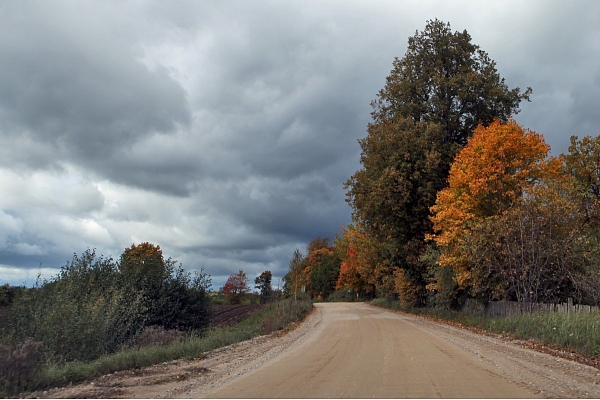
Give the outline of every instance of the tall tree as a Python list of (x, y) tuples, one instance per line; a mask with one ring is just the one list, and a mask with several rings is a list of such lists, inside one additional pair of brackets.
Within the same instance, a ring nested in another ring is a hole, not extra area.
[(427, 22), (425, 30), (408, 39), (408, 50), (402, 59), (395, 58), (391, 74), (387, 77), (386, 86), (379, 92), (378, 97), (373, 103), (375, 123), (385, 120), (393, 119), (399, 115), (410, 117), (413, 122), (425, 121), (440, 124), (445, 141), (465, 145), (468, 138), (479, 123), (487, 125), (497, 118), (504, 121), (517, 112), (521, 99), (529, 100), (531, 88), (522, 93), (518, 87), (511, 90), (497, 72), (496, 63), (476, 45), (471, 42), (471, 37), (466, 30), (462, 32), (452, 32), (449, 24), (436, 19)]
[(272, 275), (271, 271), (267, 270), (267, 271), (262, 272), (259, 276), (255, 278), (255, 288), (260, 290), (260, 294), (261, 302), (264, 303), (268, 302), (271, 298), (273, 290), (272, 287)]
[(600, 244), (600, 136), (593, 137), (587, 136), (580, 140), (577, 136), (572, 136), (568, 154), (565, 155), (565, 168), (567, 173), (575, 179), (577, 191), (577, 201), (586, 219), (587, 238), (584, 242), (591, 246), (591, 251), (586, 252), (587, 262), (585, 263), (586, 271), (576, 276), (577, 284), (585, 296), (584, 301), (595, 304), (600, 304), (600, 264), (599, 260)]
[(284, 277), (284, 288), (283, 288), (285, 295), (289, 296), (293, 295), (295, 300), (297, 300), (297, 296), (305, 289), (306, 279), (304, 272), (304, 258), (298, 249), (295, 249), (292, 259), (290, 260), (288, 273)]
[(333, 247), (328, 237), (317, 237), (309, 242), (306, 248), (306, 255), (303, 260), (304, 269), (303, 274), (305, 278), (305, 287), (311, 298), (315, 298), (319, 296), (320, 291), (317, 287), (322, 285), (314, 283), (313, 279), (321, 274), (323, 256), (333, 253)]
[(311, 284), (310, 289), (312, 297), (321, 300), (325, 300), (330, 294), (334, 292), (340, 269), (340, 260), (334, 248), (322, 248), (315, 251), (312, 255), (313, 260), (314, 263), (311, 269), (310, 280)]
[(349, 224), (347, 228), (341, 227), (342, 232), (342, 236), (336, 235), (335, 241), (337, 252), (341, 260), (340, 272), (336, 285), (336, 289), (346, 288), (354, 291), (354, 292), (372, 296), (375, 292), (376, 287), (379, 279), (386, 275), (380, 273), (388, 269), (380, 267), (379, 250), (376, 242), (372, 237), (367, 235), (358, 221), (353, 224)]
[(425, 299), (425, 266), (419, 260), (425, 249), (424, 236), (432, 231), (429, 208), (435, 203), (436, 193), (445, 187), (450, 165), (457, 151), (464, 145), (478, 123), (487, 125), (497, 118), (504, 121), (517, 112), (520, 101), (529, 99), (530, 89), (521, 93), (519, 88), (509, 89), (495, 68), (495, 64), (486, 53), (473, 44), (467, 31), (452, 33), (449, 25), (436, 19), (427, 23), (425, 30), (409, 38), (408, 49), (404, 57), (393, 61), (394, 67), (373, 104), (372, 121), (369, 125), (367, 137), (359, 141), (362, 149), (361, 162), (363, 168), (355, 173), (346, 184), (348, 201), (366, 232), (381, 243), (381, 257), (390, 265), (387, 282), (392, 281), (397, 269), (402, 269), (402, 280), (410, 282), (411, 292), (418, 297), (416, 304), (422, 304)]
[(392, 295), (394, 288), (394, 271), (399, 268), (405, 269), (404, 277), (412, 280), (423, 289), (419, 293), (422, 301), (425, 297), (424, 267), (418, 260), (422, 252), (424, 235), (432, 230), (429, 218), (429, 207), (434, 204), (437, 191), (441, 190), (445, 183), (445, 176), (443, 172), (450, 161), (449, 147), (443, 145), (439, 127), (431, 123), (413, 122), (403, 117), (399, 117), (394, 121), (387, 121), (369, 126), (369, 135), (360, 141), (362, 149), (361, 162), (365, 168), (356, 172), (347, 184), (349, 201), (355, 211), (355, 215), (365, 234), (377, 242), (380, 253), (378, 265), (380, 270), (375, 283), (379, 294), (387, 296)]
[(587, 136), (579, 140), (577, 136), (572, 136), (568, 154), (565, 157), (565, 168), (567, 173), (575, 178), (579, 192), (579, 200), (582, 207), (585, 212), (590, 229), (600, 230), (600, 135), (594, 138)]

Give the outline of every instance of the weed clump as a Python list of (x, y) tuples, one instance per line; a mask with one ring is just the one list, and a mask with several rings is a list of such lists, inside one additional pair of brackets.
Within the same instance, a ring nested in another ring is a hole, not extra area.
[(22, 343), (14, 345), (0, 345), (0, 395), (5, 398), (7, 395), (19, 393), (33, 387), (39, 382), (43, 367), (43, 343), (28, 339)]
[(168, 346), (180, 337), (180, 332), (175, 330), (168, 330), (163, 327), (159, 326), (151, 326), (143, 329), (141, 333), (137, 337), (135, 341), (135, 345), (139, 347), (158, 346)]

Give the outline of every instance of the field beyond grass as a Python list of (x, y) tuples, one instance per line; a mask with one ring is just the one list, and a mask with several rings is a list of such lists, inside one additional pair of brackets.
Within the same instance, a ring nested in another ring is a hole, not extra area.
[(573, 313), (569, 314), (553, 313), (526, 314), (504, 318), (483, 316), (468, 312), (460, 312), (427, 308), (403, 310), (398, 302), (384, 299), (374, 299), (371, 304), (381, 307), (404, 311), (409, 313), (428, 316), (436, 319), (458, 323), (462, 325), (481, 329), (485, 331), (506, 335), (516, 339), (531, 340), (543, 345), (561, 348), (568, 351), (574, 351), (588, 357), (595, 358), (600, 356), (600, 314), (592, 313)]
[(192, 360), (199, 357), (205, 352), (290, 327), (295, 323), (303, 320), (312, 309), (312, 302), (307, 298), (302, 298), (296, 302), (291, 298), (267, 305), (260, 311), (253, 314), (248, 318), (232, 327), (212, 328), (203, 334), (194, 333), (182, 334), (169, 345), (153, 345), (132, 347), (90, 362), (71, 362), (62, 366), (54, 365), (44, 365), (33, 377), (23, 373), (27, 366), (13, 365), (0, 368), (0, 396), (4, 397), (17, 395), (22, 392), (48, 389), (86, 381), (109, 373), (149, 366), (178, 359)]

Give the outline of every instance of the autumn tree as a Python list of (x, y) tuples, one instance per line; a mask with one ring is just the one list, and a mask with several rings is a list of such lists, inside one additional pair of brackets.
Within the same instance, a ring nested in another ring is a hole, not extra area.
[[(331, 291), (326, 286), (327, 276), (338, 271), (326, 271), (323, 269), (336, 268), (333, 264), (327, 262), (323, 265), (324, 258), (329, 259), (334, 253), (334, 249), (328, 237), (317, 237), (309, 242), (306, 248), (306, 254), (303, 260), (305, 284), (306, 290), (311, 298), (323, 297), (323, 292)], [(316, 278), (318, 282), (314, 281)]]
[(271, 271), (267, 270), (267, 271), (262, 272), (259, 276), (255, 278), (255, 288), (260, 291), (260, 295), (261, 303), (266, 303), (271, 299), (273, 291), (271, 281), (272, 283), (272, 275)]
[(360, 294), (373, 296), (378, 285), (378, 280), (384, 279), (387, 275), (387, 268), (381, 268), (381, 263), (385, 261), (379, 260), (379, 250), (374, 239), (366, 233), (358, 221), (353, 224), (349, 224), (347, 228), (341, 227), (342, 235), (336, 235), (335, 241), (337, 252), (341, 260), (340, 271), (336, 284), (336, 289), (348, 289)]
[(576, 200), (580, 206), (585, 217), (586, 239), (580, 242), (589, 245), (584, 253), (587, 260), (584, 270), (575, 276), (577, 286), (581, 291), (585, 302), (593, 304), (600, 304), (600, 261), (600, 203), (600, 135), (595, 137), (586, 136), (581, 139), (574, 135), (570, 139), (569, 151), (565, 156), (565, 172), (574, 178), (576, 183), (577, 196)]
[(408, 49), (403, 59), (396, 58), (385, 86), (372, 104), (373, 110), (367, 137), (359, 141), (362, 150), (361, 161), (363, 168), (355, 173), (346, 183), (348, 201), (366, 233), (380, 243), (380, 258), (387, 261), (387, 279), (380, 283), (385, 287), (394, 286), (394, 276), (399, 276), (398, 269), (402, 269), (402, 279), (417, 298), (415, 304), (422, 305), (426, 299), (426, 267), (420, 259), (425, 250), (424, 237), (431, 232), (430, 207), (434, 205), (437, 192), (445, 187), (450, 165), (456, 153), (465, 143), (478, 123), (488, 125), (496, 118), (504, 121), (517, 112), (520, 101), (529, 99), (530, 89), (521, 94), (519, 88), (509, 89), (497, 72), (494, 61), (474, 44), (466, 31), (453, 33), (448, 24), (435, 20), (427, 23), (425, 30), (409, 38)]
[[(548, 158), (549, 147), (541, 135), (523, 128), (511, 119), (508, 123), (494, 122), (489, 127), (479, 126), (466, 145), (457, 156), (451, 168), (448, 187), (438, 193), (436, 203), (431, 209), (433, 214), (431, 218), (436, 234), (432, 237), (442, 250), (439, 260), (441, 266), (454, 268), (456, 282), (461, 288), (471, 288), (473, 293), (487, 298), (499, 295), (506, 278), (494, 273), (499, 269), (505, 268), (509, 258), (502, 258), (503, 265), (485, 273), (481, 267), (489, 257), (474, 257), (473, 248), (491, 252), (498, 240), (506, 240), (511, 234), (505, 231), (508, 236), (495, 238), (490, 226), (498, 228), (512, 216), (512, 222), (518, 225), (524, 221), (526, 210), (532, 216), (534, 202), (524, 202), (524, 194), (532, 196), (540, 190), (537, 186), (560, 178), (561, 159)], [(502, 248), (499, 252), (505, 252), (509, 248)]]
[(246, 273), (240, 269), (237, 273), (230, 275), (228, 279), (223, 287), (223, 292), (231, 303), (236, 304), (240, 304), (243, 294), (248, 292), (251, 289), (248, 285), (248, 279)]

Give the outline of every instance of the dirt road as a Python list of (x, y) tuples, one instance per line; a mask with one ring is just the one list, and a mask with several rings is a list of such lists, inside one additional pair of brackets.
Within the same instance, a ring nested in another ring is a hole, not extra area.
[[(317, 304), (318, 321), (309, 336), (285, 353), (253, 372), (230, 382), (217, 390), (207, 393), (207, 397), (278, 398), (290, 397), (313, 398), (343, 397), (376, 398), (452, 398), (457, 397), (502, 398), (586, 395), (573, 375), (571, 385), (565, 381), (566, 371), (551, 370), (567, 362), (525, 349), (512, 347), (474, 334), (457, 336), (447, 327), (421, 321), (360, 304), (330, 304)], [(576, 371), (586, 370), (598, 381), (598, 370), (589, 367), (570, 365)], [(596, 384), (592, 384), (596, 397), (600, 393)], [(576, 394), (569, 391), (569, 385), (578, 390)]]
[(263, 337), (208, 354), (205, 359), (192, 362), (179, 362), (155, 367), (129, 375), (122, 373), (104, 377), (89, 384), (49, 393), (45, 397), (133, 397), (286, 398), (358, 397), (363, 398), (454, 398), (526, 398), (539, 397), (600, 398), (600, 370), (529, 349), (502, 338), (476, 334), (470, 331), (412, 316), (390, 312), (360, 303), (328, 303), (315, 305), (315, 312), (297, 329), (281, 337)]

